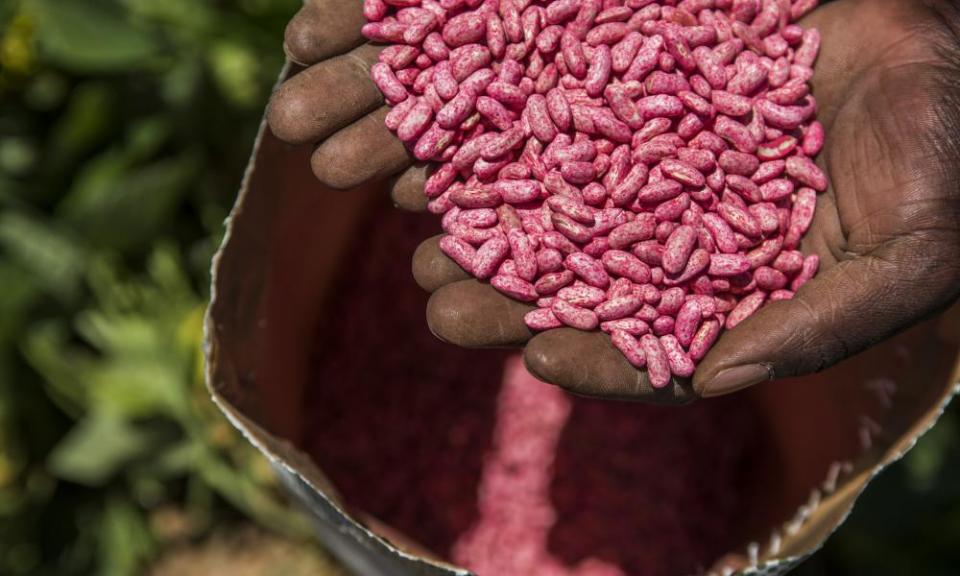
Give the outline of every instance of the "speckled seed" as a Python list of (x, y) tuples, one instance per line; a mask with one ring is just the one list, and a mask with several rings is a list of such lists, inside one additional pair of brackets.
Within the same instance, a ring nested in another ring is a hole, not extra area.
[(765, 292), (757, 291), (742, 299), (729, 314), (726, 320), (726, 329), (732, 329), (759, 309), (766, 297)]
[(825, 191), (828, 185), (826, 175), (808, 158), (800, 156), (794, 156), (786, 159), (786, 173), (798, 180), (802, 184), (820, 192)]
[(565, 259), (565, 263), (566, 267), (575, 273), (586, 282), (591, 285), (600, 288), (605, 288), (609, 283), (609, 277), (601, 262), (583, 253), (574, 253), (569, 255)]
[(575, 275), (569, 270), (549, 273), (542, 276), (536, 281), (535, 286), (537, 292), (541, 295), (550, 295), (567, 286), (574, 281)]
[(600, 326), (602, 330), (609, 333), (618, 330), (624, 331), (633, 336), (638, 336), (649, 333), (650, 329), (648, 323), (636, 317), (630, 317), (602, 322)]
[(524, 321), (527, 326), (533, 330), (542, 331), (561, 327), (564, 325), (555, 315), (551, 309), (544, 308), (540, 308), (528, 312), (524, 317)]
[(501, 237), (495, 237), (486, 241), (477, 251), (473, 266), (473, 273), (477, 278), (484, 279), (491, 277), (509, 253), (510, 246), (506, 239)]
[(800, 240), (812, 223), (816, 204), (816, 192), (810, 188), (801, 188), (797, 193), (791, 212), (790, 219), (790, 224), (784, 238), (784, 246), (789, 249), (796, 248), (799, 244)]
[(673, 231), (665, 244), (663, 256), (663, 268), (667, 273), (674, 274), (681, 272), (686, 265), (689, 258), (696, 244), (697, 238), (697, 231), (693, 226), (683, 225), (678, 227)]
[(640, 337), (640, 345), (644, 355), (646, 362), (648, 378), (652, 387), (656, 389), (662, 388), (668, 385), (671, 379), (671, 371), (668, 359), (666, 353), (660, 341), (657, 337), (650, 334), (647, 334)]
[(670, 369), (673, 375), (680, 377), (688, 377), (692, 376), (695, 370), (695, 364), (683, 349), (676, 336), (672, 334), (668, 334), (660, 337), (660, 343), (666, 355)]
[(588, 309), (575, 306), (561, 299), (558, 299), (552, 303), (551, 309), (558, 320), (567, 326), (581, 330), (587, 331), (592, 330), (598, 327), (599, 321), (596, 313)]
[(685, 347), (689, 347), (700, 324), (702, 317), (702, 308), (698, 300), (692, 299), (688, 299), (683, 305), (677, 314), (675, 328), (675, 334), (679, 342)]
[(689, 354), (692, 360), (696, 362), (703, 358), (716, 340), (721, 330), (720, 322), (716, 320), (706, 320), (697, 331), (689, 347)]
[(594, 310), (601, 321), (611, 320), (615, 320), (627, 317), (631, 315), (641, 308), (644, 302), (642, 296), (637, 294), (629, 294), (611, 298), (600, 304)]
[(644, 353), (641, 346), (633, 334), (626, 330), (620, 329), (613, 329), (610, 331), (612, 344), (621, 352), (630, 364), (637, 368), (643, 368), (646, 364)]
[(606, 298), (606, 292), (602, 289), (587, 285), (583, 284), (563, 288), (557, 293), (557, 297), (580, 307), (593, 308), (603, 302)]
[(522, 302), (533, 302), (537, 300), (538, 296), (537, 292), (532, 284), (515, 276), (497, 275), (490, 278), (490, 284), (499, 291), (513, 298)]
[(476, 256), (476, 250), (467, 242), (457, 237), (448, 235), (440, 239), (439, 246), (441, 251), (459, 265), (463, 269), (469, 273), (473, 273), (473, 266)]

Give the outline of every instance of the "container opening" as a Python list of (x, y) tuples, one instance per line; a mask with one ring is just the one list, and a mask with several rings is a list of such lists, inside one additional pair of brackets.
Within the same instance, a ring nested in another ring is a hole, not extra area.
[(743, 549), (748, 541), (767, 537), (775, 518), (785, 518), (807, 498), (810, 487), (824, 478), (832, 461), (856, 454), (856, 432), (831, 419), (816, 425), (816, 402), (803, 407), (809, 420), (803, 454), (784, 454), (778, 447), (791, 442), (776, 431), (780, 416), (765, 410), (780, 399), (744, 393), (680, 408), (620, 403), (573, 397), (528, 376), (516, 352), (463, 350), (440, 341), (429, 332), (423, 316), (427, 297), (412, 281), (408, 258), (421, 240), (437, 232), (436, 217), (397, 213), (387, 202), (375, 202), (344, 260), (317, 337), (306, 395), (302, 444), (340, 491), (349, 508), (383, 522), (444, 559), (477, 571), (481, 576), (542, 573), (678, 575), (702, 572), (728, 550)]
[(217, 294), (210, 317), (212, 384), (222, 399), (274, 437), (286, 439), (308, 454), (336, 487), (351, 515), (401, 546), (474, 569), (482, 576), (585, 574), (685, 575), (709, 569), (717, 558), (734, 550), (747, 559), (806, 551), (838, 524), (845, 508), (838, 506), (810, 532), (797, 532), (822, 497), (873, 466), (912, 430), (921, 429), (950, 385), (958, 347), (938, 337), (929, 323), (816, 376), (755, 387), (747, 392), (681, 407), (615, 403), (571, 397), (526, 375), (516, 352), (463, 350), (439, 341), (428, 331), (423, 314), (427, 296), (413, 283), (408, 261), (420, 240), (439, 231), (435, 216), (402, 214), (390, 206), (383, 190), (336, 192), (320, 189), (309, 172), (309, 149), (287, 149), (266, 133), (244, 196), (234, 212), (229, 241), (217, 264)]

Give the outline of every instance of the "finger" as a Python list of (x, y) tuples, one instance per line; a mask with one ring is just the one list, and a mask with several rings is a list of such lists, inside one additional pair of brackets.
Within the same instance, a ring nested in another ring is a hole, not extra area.
[(491, 286), (475, 280), (465, 280), (443, 286), (433, 293), (429, 300), (427, 308), (427, 321), (432, 332), (440, 339), (450, 343), (469, 348), (514, 347), (523, 345), (532, 335), (522, 319), (534, 307), (513, 300), (499, 293)]
[(429, 169), (427, 165), (418, 163), (404, 171), (391, 185), (390, 194), (391, 198), (397, 207), (413, 212), (425, 212), (429, 200), (424, 194), (424, 188)]
[(524, 358), (528, 370), (539, 379), (557, 385), (574, 394), (608, 399), (635, 400), (666, 404), (680, 404), (692, 401), (695, 397), (689, 380), (675, 379), (664, 388), (654, 389), (650, 384), (645, 371), (635, 369), (611, 343), (609, 336), (601, 332), (586, 332), (569, 328), (561, 328), (540, 333), (530, 340), (525, 349)]
[(361, 2), (338, 0), (308, 0), (288, 24), (285, 33), (284, 50), (290, 60), (302, 65), (311, 65), (361, 45), (364, 41), (360, 31), (364, 23)]
[(775, 377), (789, 377), (817, 372), (890, 336), (955, 301), (960, 290), (960, 272), (955, 256), (958, 245), (956, 230), (940, 230), (919, 232), (892, 240), (867, 255), (844, 261), (823, 272), (800, 289), (792, 300), (773, 302), (723, 336), (705, 358), (694, 376), (694, 386), (704, 397), (726, 394)]
[(387, 107), (382, 107), (332, 135), (319, 146), (312, 156), (311, 163), (315, 175), (323, 183), (331, 188), (343, 190), (353, 188), (368, 182), (376, 181), (397, 173), (406, 168), (412, 163), (412, 157), (401, 141), (391, 134), (384, 124), (385, 117), (388, 111)]
[(421, 288), (431, 293), (448, 284), (469, 279), (470, 275), (440, 250), (439, 241), (444, 235), (437, 235), (422, 242), (415, 251), (413, 258), (412, 269), (415, 280)]
[(381, 48), (365, 43), (346, 54), (321, 62), (292, 77), (282, 84), (272, 97), (268, 112), (268, 122), (273, 132), (280, 139), (293, 145), (319, 141), (381, 106), (384, 100), (382, 95), (370, 77), (370, 68), (376, 61)]

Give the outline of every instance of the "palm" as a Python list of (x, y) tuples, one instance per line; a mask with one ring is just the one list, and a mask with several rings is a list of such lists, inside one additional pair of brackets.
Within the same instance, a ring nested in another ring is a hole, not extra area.
[(931, 79), (937, 72), (938, 58), (929, 37), (916, 33), (922, 17), (893, 3), (870, 3), (871, 8), (865, 10), (861, 2), (846, 0), (825, 6), (809, 17), (809, 24), (822, 32), (823, 46), (813, 83), (819, 106), (818, 117), (825, 127), (828, 137), (819, 161), (831, 179), (831, 189), (821, 197), (816, 218), (803, 247), (819, 254), (824, 269), (859, 256), (867, 255), (883, 244), (916, 230), (917, 223), (911, 217), (923, 208), (917, 204), (929, 201), (929, 181), (938, 172), (937, 159), (925, 146), (939, 120), (934, 115), (937, 94)]
[(956, 147), (960, 103), (955, 82), (957, 40), (949, 25), (958, 21), (954, 6), (905, 0), (841, 0), (819, 8), (802, 23), (819, 29), (823, 40), (812, 88), (819, 104), (818, 117), (826, 129), (826, 143), (818, 161), (830, 178), (830, 189), (819, 198), (815, 218), (802, 248), (821, 257), (821, 278), (807, 286), (794, 302), (772, 305), (719, 341), (694, 377), (699, 389), (727, 367), (762, 364), (776, 369), (776, 375), (798, 375), (818, 371), (912, 324), (956, 298), (958, 269), (955, 257), (960, 219), (956, 182), (960, 172), (960, 150)]

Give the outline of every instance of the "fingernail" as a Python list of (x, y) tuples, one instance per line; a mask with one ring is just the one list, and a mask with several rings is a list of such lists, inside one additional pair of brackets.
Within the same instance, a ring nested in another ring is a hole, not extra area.
[(760, 364), (751, 364), (726, 369), (720, 372), (713, 380), (706, 384), (701, 392), (702, 397), (712, 397), (727, 394), (769, 380), (773, 379), (773, 370), (770, 365)]

